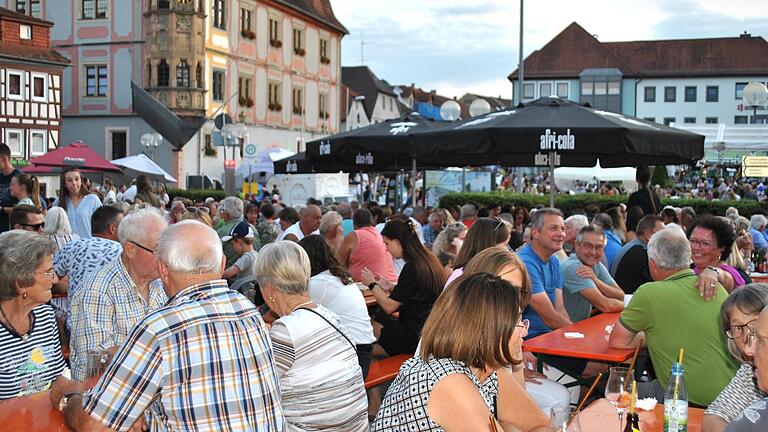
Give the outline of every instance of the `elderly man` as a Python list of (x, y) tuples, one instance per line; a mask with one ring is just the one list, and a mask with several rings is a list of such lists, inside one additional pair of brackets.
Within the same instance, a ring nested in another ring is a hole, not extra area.
[(212, 229), (196, 221), (183, 221), (168, 227), (160, 237), (156, 251), (159, 275), (169, 300), (165, 306), (147, 315), (137, 323), (96, 386), (83, 395), (76, 393), (82, 384), (59, 378), (51, 393), (51, 400), (58, 405), (64, 393), (63, 412), (68, 425), (75, 430), (125, 430), (146, 420), (151, 430), (232, 430), (277, 431), (284, 429), (281, 398), (268, 331), (259, 313), (245, 297), (229, 288), (221, 276), (225, 263), (220, 240)]
[(646, 283), (638, 289), (614, 326), (610, 336), (610, 346), (614, 348), (635, 348), (639, 342), (638, 334), (643, 331), (658, 380), (639, 384), (638, 392), (641, 397), (654, 397), (662, 403), (673, 362), (677, 361), (680, 348), (685, 348), (685, 374), (690, 402), (703, 406), (710, 404), (735, 374), (738, 366), (727, 350), (725, 338), (718, 320), (721, 305), (728, 295), (723, 286), (717, 285), (715, 295), (709, 302), (701, 296), (696, 286), (697, 278), (690, 266), (691, 250), (684, 232), (677, 226), (669, 226), (652, 236), (648, 244), (649, 267), (651, 276), (655, 282)]
[(306, 236), (313, 234), (319, 234), (319, 229), (322, 218), (322, 213), (321, 208), (314, 204), (311, 204), (301, 209), (299, 214), (300, 218), (299, 221), (289, 226), (280, 236), (277, 240), (285, 240), (297, 242), (304, 238)]
[(563, 276), (563, 294), (565, 306), (572, 321), (577, 322), (588, 318), (591, 314), (593, 306), (602, 312), (617, 312), (623, 310), (623, 301), (624, 293), (601, 262), (603, 255), (606, 239), (602, 229), (594, 225), (587, 225), (580, 230), (576, 236), (574, 253), (561, 265)]
[(427, 248), (431, 249), (436, 238), (443, 229), (445, 225), (445, 214), (441, 211), (437, 211), (440, 209), (436, 209), (428, 216), (428, 224), (423, 226), (422, 231), (424, 244)]
[(477, 218), (477, 206), (472, 203), (467, 203), (461, 206), (460, 213), (460, 221), (465, 224), (466, 228), (470, 228)]
[(123, 250), (121, 255), (87, 277), (83, 284), (83, 288), (71, 302), (71, 364), (73, 377), (78, 380), (86, 379), (87, 350), (102, 347), (111, 347), (119, 345), (127, 338), (130, 331), (137, 321), (166, 302), (167, 297), (160, 282), (154, 253), (159, 237), (168, 224), (160, 213), (153, 209), (142, 209), (126, 215), (119, 226), (118, 235)]
[[(217, 227), (216, 231), (220, 238), (228, 236), (234, 226), (243, 219), (244, 209), (243, 201), (237, 197), (231, 196), (223, 199), (218, 206), (220, 216), (224, 223)], [(223, 249), (227, 261), (227, 267), (231, 266), (237, 260), (237, 256), (230, 244), (226, 242)], [(211, 213), (212, 219), (216, 213)]]
[(565, 238), (562, 253), (558, 253), (558, 258), (562, 263), (574, 250), (577, 234), (581, 229), (590, 223), (585, 215), (575, 214), (565, 219)]
[(756, 250), (768, 248), (768, 240), (766, 240), (764, 233), (768, 221), (764, 215), (760, 214), (753, 214), (750, 219), (750, 224), (749, 233), (752, 238), (753, 245)]
[(652, 281), (649, 270), (647, 252), (646, 253), (647, 244), (653, 234), (665, 228), (665, 225), (657, 215), (645, 215), (638, 223), (636, 228), (637, 238), (629, 242), (622, 247), (616, 255), (610, 269), (611, 275), (626, 294), (633, 294), (641, 284)]
[(103, 206), (97, 209), (91, 217), (91, 223), (92, 237), (75, 239), (67, 243), (54, 257), (54, 268), (61, 281), (56, 288), (68, 294), (68, 298), (71, 302), (80, 289), (85, 278), (91, 273), (99, 269), (122, 253), (122, 247), (118, 241), (118, 228), (123, 216), (123, 212), (115, 207)]
[[(748, 338), (748, 342), (745, 348), (745, 355), (754, 357), (756, 382), (759, 389), (768, 393), (768, 308), (766, 308), (760, 313)], [(727, 432), (743, 432), (764, 431), (768, 430), (768, 398), (764, 398), (747, 407), (725, 430)]]
[(11, 229), (19, 229), (32, 232), (43, 233), (44, 223), (44, 217), (41, 210), (30, 205), (25, 205), (16, 205), (11, 212), (9, 218)]

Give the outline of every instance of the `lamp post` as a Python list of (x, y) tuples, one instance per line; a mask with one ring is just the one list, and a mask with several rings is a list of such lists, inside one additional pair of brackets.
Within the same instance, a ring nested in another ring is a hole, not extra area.
[(153, 133), (146, 133), (141, 136), (140, 141), (141, 144), (144, 148), (144, 152), (150, 159), (154, 159), (154, 154), (157, 149), (164, 140), (160, 133), (155, 132)]
[[(227, 123), (222, 126), (221, 132), (224, 142), (224, 163), (225, 185), (225, 193), (228, 195), (233, 195), (235, 188), (234, 182), (235, 164), (235, 151), (234, 149), (247, 134), (248, 130), (246, 125), (242, 123)], [(226, 154), (226, 147), (233, 147), (233, 152), (232, 159), (227, 159)]]

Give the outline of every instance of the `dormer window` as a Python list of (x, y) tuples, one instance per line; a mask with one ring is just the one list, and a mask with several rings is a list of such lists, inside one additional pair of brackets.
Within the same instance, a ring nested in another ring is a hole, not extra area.
[(32, 27), (29, 25), (25, 25), (21, 24), (20, 27), (20, 39), (25, 40), (31, 40), (32, 36)]

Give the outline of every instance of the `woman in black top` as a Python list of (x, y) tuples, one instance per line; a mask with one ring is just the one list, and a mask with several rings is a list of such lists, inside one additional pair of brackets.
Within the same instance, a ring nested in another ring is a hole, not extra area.
[(649, 167), (643, 165), (637, 167), (636, 174), (636, 180), (638, 184), (638, 190), (630, 195), (628, 200), (627, 207), (638, 206), (643, 210), (644, 215), (653, 214), (657, 214), (661, 208), (659, 198), (650, 186), (651, 173)]
[[(369, 286), (380, 307), (375, 317), (374, 329), (378, 342), (373, 351), (374, 356), (402, 354), (413, 354), (416, 349), (424, 323), (430, 312), (446, 281), (446, 276), (437, 257), (422, 244), (416, 232), (413, 222), (408, 219), (394, 218), (388, 221), (381, 233), (388, 250), (394, 259), (402, 258), (406, 263), (399, 276), (397, 284), (393, 286), (385, 280), (377, 278), (365, 268), (361, 273), (361, 281)], [(399, 312), (399, 319), (390, 316), (395, 312)]]

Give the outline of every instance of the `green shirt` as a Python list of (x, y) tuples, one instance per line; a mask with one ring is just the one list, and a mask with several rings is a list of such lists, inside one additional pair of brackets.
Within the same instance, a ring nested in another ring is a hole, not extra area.
[(664, 280), (641, 285), (621, 315), (619, 321), (625, 328), (634, 333), (644, 331), (656, 374), (662, 387), (666, 388), (669, 379), (672, 363), (677, 361), (680, 348), (684, 348), (684, 375), (690, 402), (703, 406), (709, 405), (734, 376), (739, 366), (728, 351), (725, 338), (719, 322), (719, 311), (728, 294), (723, 287), (719, 286), (715, 297), (708, 301), (703, 300), (695, 286), (696, 276), (692, 270), (686, 269), (673, 274)]

